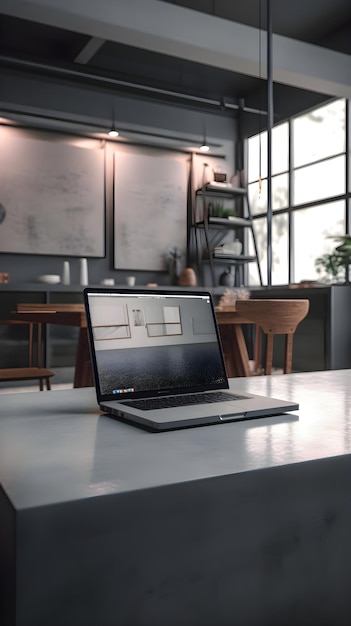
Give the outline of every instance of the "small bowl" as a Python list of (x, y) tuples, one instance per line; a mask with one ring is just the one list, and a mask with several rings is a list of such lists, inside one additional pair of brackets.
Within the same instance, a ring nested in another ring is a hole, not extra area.
[(57, 284), (61, 282), (61, 278), (60, 275), (52, 275), (48, 274), (46, 275), (42, 275), (37, 277), (37, 279), (39, 282), (51, 284)]

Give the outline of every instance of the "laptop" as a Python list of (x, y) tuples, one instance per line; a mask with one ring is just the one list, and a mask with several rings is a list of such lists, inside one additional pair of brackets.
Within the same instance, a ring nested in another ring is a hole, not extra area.
[(257, 395), (236, 393), (229, 386), (212, 299), (209, 292), (165, 289), (122, 289), (102, 287), (84, 289), (84, 300), (86, 312), (88, 333), (97, 399), (100, 409), (105, 413), (153, 431), (162, 431), (271, 416), (299, 409), (298, 404)]

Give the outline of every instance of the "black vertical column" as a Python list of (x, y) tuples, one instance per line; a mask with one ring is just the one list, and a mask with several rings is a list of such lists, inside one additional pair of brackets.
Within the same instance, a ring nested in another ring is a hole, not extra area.
[(273, 98), (273, 65), (272, 42), (272, 24), (271, 1), (267, 0), (267, 111), (268, 115), (267, 124), (267, 286), (271, 286), (272, 282), (272, 131), (274, 115)]
[[(351, 220), (350, 221), (351, 203), (351, 198), (349, 197), (350, 185), (351, 178), (350, 171), (351, 166), (350, 159), (350, 149), (351, 145), (350, 134), (351, 129), (350, 124), (350, 117), (351, 113), (350, 109), (351, 105), (349, 100), (347, 98), (345, 105), (345, 112), (346, 128), (345, 132), (346, 142), (345, 151), (346, 155), (345, 172), (345, 185), (346, 201), (345, 232), (346, 234), (350, 234)], [(345, 268), (345, 282), (350, 284), (350, 269), (351, 267), (349, 263)]]

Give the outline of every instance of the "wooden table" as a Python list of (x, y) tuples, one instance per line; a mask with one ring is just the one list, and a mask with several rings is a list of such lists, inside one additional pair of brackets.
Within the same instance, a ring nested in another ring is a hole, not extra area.
[(215, 308), (216, 317), (219, 329), (228, 377), (244, 377), (250, 375), (249, 362), (249, 357), (245, 340), (242, 328), (242, 324), (250, 324), (251, 322), (238, 314), (235, 309), (235, 306), (219, 306)]
[[(87, 333), (87, 326), (84, 304), (73, 304), (67, 303), (55, 304), (17, 303), (16, 317), (23, 320), (51, 324), (79, 327), (79, 336), (77, 348), (74, 381), (74, 387), (94, 386)], [(220, 333), (228, 377), (241, 377), (250, 375), (248, 353), (241, 325), (252, 323), (242, 317), (235, 311), (235, 307), (216, 307), (215, 311)]]
[(79, 334), (76, 357), (74, 380), (73, 387), (85, 387), (94, 385), (87, 333), (87, 327), (85, 311), (83, 304), (53, 304), (17, 303), (16, 318), (28, 321), (37, 322), (45, 324), (55, 324), (59, 325), (79, 327)]

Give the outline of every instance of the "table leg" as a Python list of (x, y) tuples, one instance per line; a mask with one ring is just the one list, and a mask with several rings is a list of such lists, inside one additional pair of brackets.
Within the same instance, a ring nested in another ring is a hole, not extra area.
[(79, 335), (77, 349), (74, 382), (74, 387), (88, 387), (94, 385), (91, 361), (88, 341), (87, 328), (81, 327), (79, 331)]
[(240, 324), (219, 324), (219, 328), (222, 344), (226, 368), (228, 377), (245, 377), (250, 375), (249, 362), (249, 358), (246, 344), (242, 328)]

